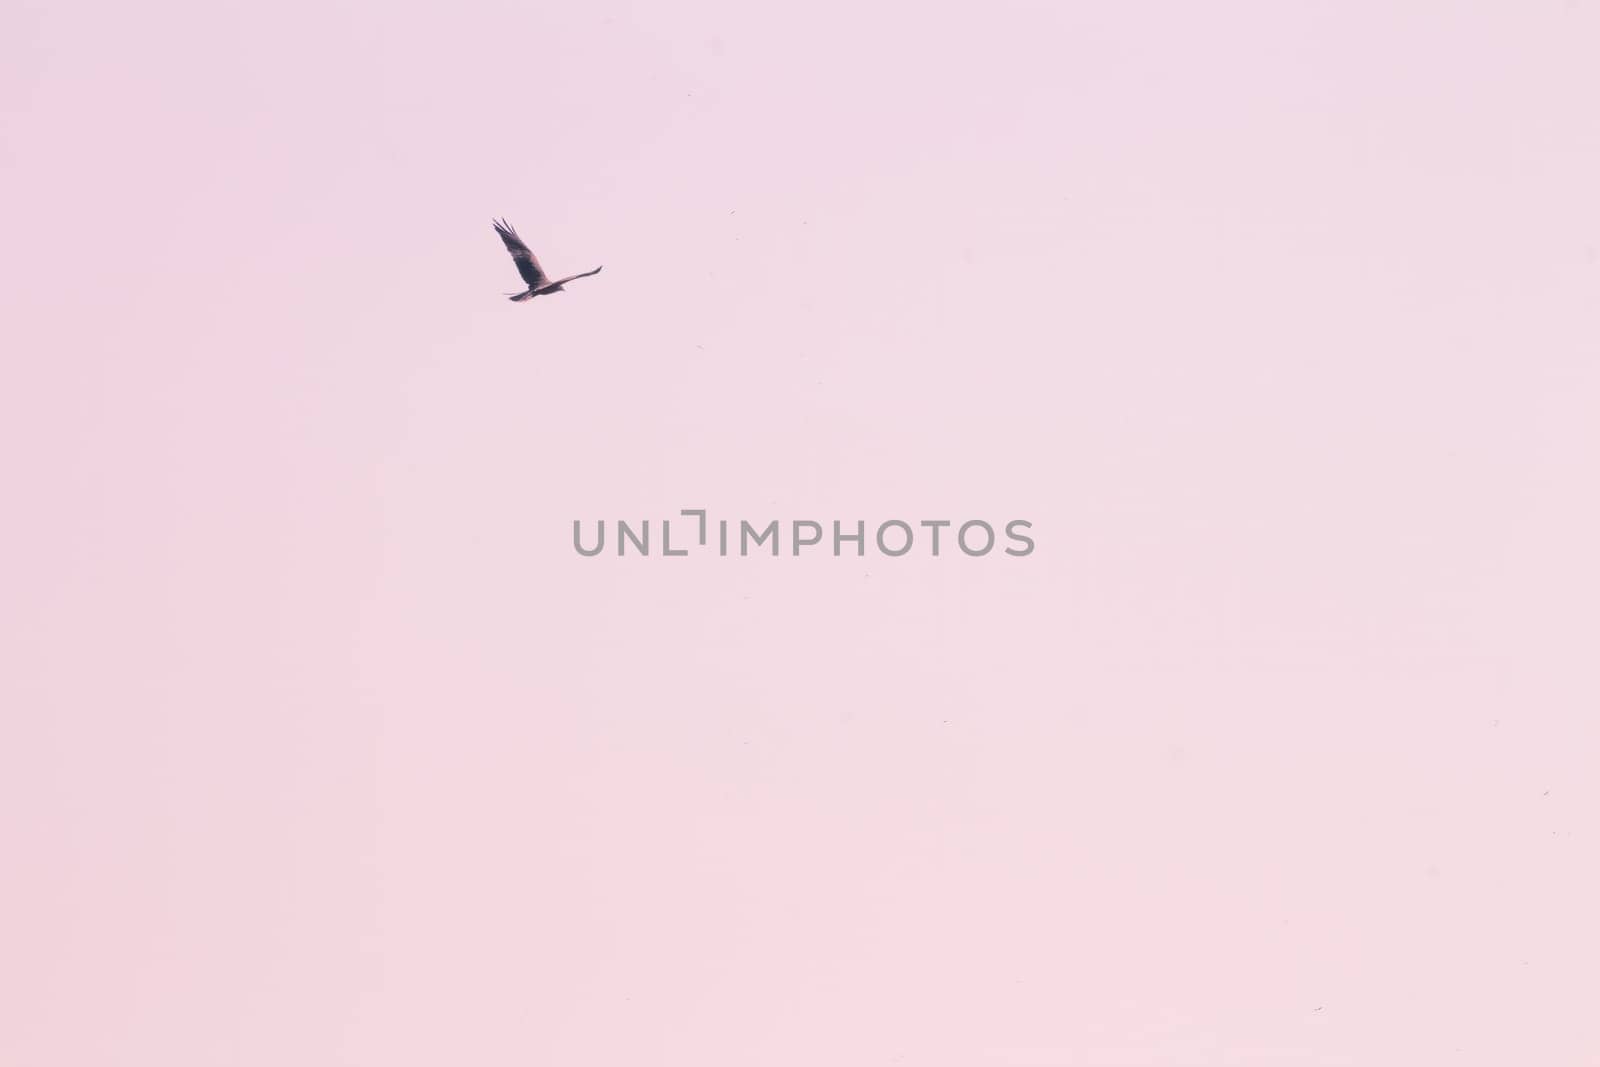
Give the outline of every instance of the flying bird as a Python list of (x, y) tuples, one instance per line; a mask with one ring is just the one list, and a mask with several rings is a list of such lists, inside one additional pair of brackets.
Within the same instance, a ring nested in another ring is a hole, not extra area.
[(570, 281), (598, 274), (601, 268), (551, 281), (532, 252), (520, 238), (512, 226), (502, 219), (493, 221), (494, 228), (501, 238), (512, 257), (521, 276), (529, 287), (526, 291), (514, 294), (505, 294), (514, 302), (527, 301), (536, 296), (563, 291), (564, 285)]

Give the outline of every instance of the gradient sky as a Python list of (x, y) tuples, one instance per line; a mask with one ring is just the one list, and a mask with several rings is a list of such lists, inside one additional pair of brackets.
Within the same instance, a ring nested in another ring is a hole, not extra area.
[[(0, 13), (0, 493), (0, 1004), (0, 1061), (37, 1067), (350, 1065), (1125, 1067), (1599, 1064), (1600, 417), (1600, 7), (1594, 0), (957, 4), (84, 3), (13, 0)], [(726, 519), (1030, 519), (1039, 548), (1031, 557), (580, 559), (571, 521), (658, 519), (697, 506)], [(553, 273), (606, 272), (525, 306), (489, 217), (509, 217)]]

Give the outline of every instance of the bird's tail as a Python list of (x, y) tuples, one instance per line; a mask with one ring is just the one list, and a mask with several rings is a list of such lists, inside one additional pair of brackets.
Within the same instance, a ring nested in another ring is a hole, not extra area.
[(514, 302), (522, 302), (530, 299), (535, 295), (531, 289), (514, 295), (509, 295), (509, 299)]

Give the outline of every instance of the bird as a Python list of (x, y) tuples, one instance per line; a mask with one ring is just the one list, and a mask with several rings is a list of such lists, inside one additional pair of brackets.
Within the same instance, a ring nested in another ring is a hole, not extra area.
[(528, 285), (527, 291), (506, 295), (514, 302), (523, 302), (538, 296), (563, 291), (565, 283), (598, 274), (603, 267), (551, 281), (532, 252), (520, 238), (513, 227), (503, 219), (493, 220), (494, 229), (501, 238), (512, 257), (521, 276)]

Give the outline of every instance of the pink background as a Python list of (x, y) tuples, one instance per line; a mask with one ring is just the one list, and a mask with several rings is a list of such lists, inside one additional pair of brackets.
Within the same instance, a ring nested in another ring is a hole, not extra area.
[[(1600, 784), (1600, 4), (1576, 2), (669, 4), (12, 3), (0, 15), (3, 117), (0, 678), (0, 1062), (36, 1067), (258, 1065), (1379, 1065), (1600, 1064)], [(694, 506), (728, 518), (1033, 520), (1032, 558), (579, 559), (571, 520), (660, 518)], [(602, 275), (524, 307), (488, 218), (504, 214), (557, 273), (606, 265)]]

